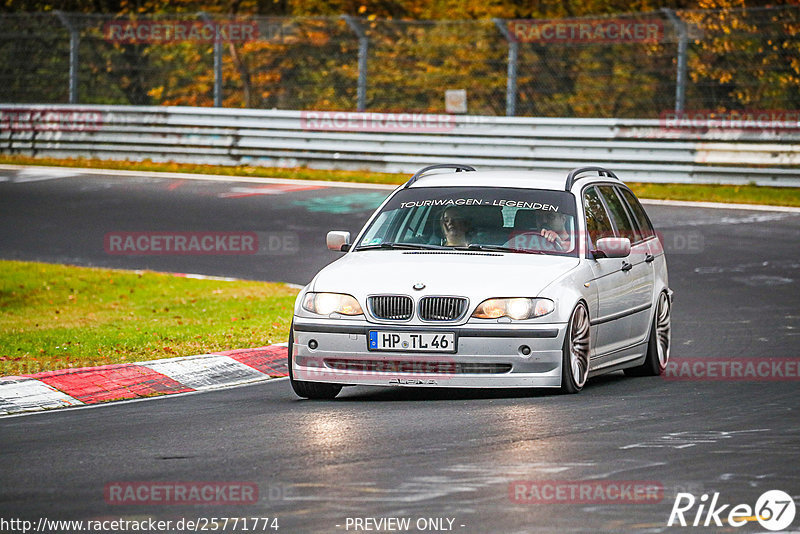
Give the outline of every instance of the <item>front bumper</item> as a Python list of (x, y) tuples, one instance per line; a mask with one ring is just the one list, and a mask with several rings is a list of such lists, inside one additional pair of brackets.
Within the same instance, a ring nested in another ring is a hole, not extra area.
[[(290, 363), (295, 380), (353, 385), (458, 387), (560, 387), (561, 381), (562, 350), (567, 324), (510, 325), (506, 324), (477, 325), (473, 324), (432, 326), (406, 325), (379, 325), (362, 321), (318, 319), (312, 320), (295, 317), (293, 327), (293, 343)], [(457, 353), (451, 353), (369, 351), (368, 347), (369, 330), (415, 332), (454, 332), (457, 339)], [(531, 350), (525, 355), (524, 346)]]

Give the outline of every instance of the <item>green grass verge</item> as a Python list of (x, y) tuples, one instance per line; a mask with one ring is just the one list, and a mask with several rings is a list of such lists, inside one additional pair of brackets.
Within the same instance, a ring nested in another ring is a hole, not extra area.
[(40, 371), (140, 361), (260, 346), (286, 341), (297, 290), (284, 284), (247, 281), (219, 281), (188, 279), (165, 274), (89, 268), (28, 262), (0, 261), (0, 376), (36, 373)]
[(708, 202), (754, 204), (779, 206), (800, 207), (800, 188), (790, 187), (775, 187), (752, 185), (728, 185), (706, 184), (699, 185), (679, 184), (626, 183), (639, 198), (666, 200), (699, 201)]
[[(138, 162), (76, 158), (69, 159), (36, 158), (24, 156), (0, 155), (0, 164), (59, 166), (139, 171), (178, 172), (232, 176), (245, 176), (388, 184), (402, 184), (410, 177), (405, 174), (392, 174), (361, 171), (320, 170), (304, 168), (276, 168), (245, 166), (220, 166), (172, 163)], [(663, 184), (626, 182), (639, 197), (651, 199), (757, 204), (800, 207), (800, 188), (759, 186), (755, 185)]]

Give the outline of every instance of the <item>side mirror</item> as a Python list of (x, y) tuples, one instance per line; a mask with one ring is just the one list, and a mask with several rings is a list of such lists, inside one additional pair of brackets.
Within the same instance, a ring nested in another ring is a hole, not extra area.
[(608, 238), (602, 238), (597, 241), (596, 245), (596, 249), (591, 251), (596, 260), (597, 259), (602, 258), (624, 258), (630, 255), (631, 247), (630, 239), (618, 237), (612, 237)]
[(350, 246), (350, 232), (342, 231), (329, 231), (326, 237), (327, 248), (334, 251), (340, 252), (344, 251), (345, 252), (349, 250)]

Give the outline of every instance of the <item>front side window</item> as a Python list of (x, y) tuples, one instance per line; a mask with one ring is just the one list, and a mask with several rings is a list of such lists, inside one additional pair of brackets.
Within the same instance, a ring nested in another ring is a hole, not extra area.
[(379, 248), (413, 248), (495, 250), (513, 252), (576, 255), (575, 230), (575, 201), (569, 192), (518, 188), (490, 187), (420, 187), (401, 190), (386, 204), (356, 245), (355, 250), (365, 250)]
[(598, 188), (606, 202), (609, 212), (618, 232), (618, 236), (628, 238), (632, 243), (636, 242), (636, 236), (637, 232), (620, 197), (616, 194), (615, 189), (611, 186), (599, 186)]
[(586, 220), (586, 226), (590, 241), (590, 248), (593, 248), (599, 239), (609, 237), (615, 237), (615, 233), (609, 216), (596, 188), (591, 186), (584, 193), (584, 209)]

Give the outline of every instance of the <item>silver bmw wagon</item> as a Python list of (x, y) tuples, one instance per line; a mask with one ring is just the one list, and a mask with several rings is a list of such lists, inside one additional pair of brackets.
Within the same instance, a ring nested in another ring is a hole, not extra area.
[(630, 375), (660, 375), (666, 367), (670, 351), (670, 322), (672, 298), (662, 243), (639, 200), (612, 171), (599, 167), (581, 167), (568, 173), (540, 172), (478, 171), (467, 165), (441, 164), (424, 168), (390, 194), (353, 240), (348, 232), (332, 231), (327, 234), (327, 247), (345, 254), (321, 270), (297, 297), (289, 341), (289, 372), (292, 389), (303, 398), (332, 399), (347, 385), (430, 387), (557, 388), (566, 393), (579, 393), (589, 377), (621, 369)]

